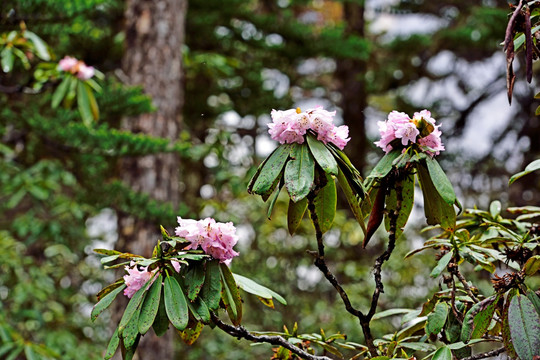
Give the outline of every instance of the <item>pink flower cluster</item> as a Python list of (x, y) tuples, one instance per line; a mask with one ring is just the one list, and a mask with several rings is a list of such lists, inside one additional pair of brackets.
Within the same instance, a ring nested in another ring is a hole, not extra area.
[(435, 125), (436, 120), (431, 117), (431, 113), (427, 110), (423, 110), (415, 113), (411, 120), (407, 114), (402, 112), (392, 111), (388, 116), (388, 120), (378, 122), (379, 131), (382, 138), (374, 144), (383, 149), (386, 153), (390, 152), (393, 148), (391, 144), (395, 139), (400, 139), (401, 145), (406, 146), (415, 143), (419, 145), (422, 150), (432, 156), (439, 155), (440, 151), (444, 151), (445, 149), (440, 137), (442, 133), (439, 129), (440, 125)]
[(180, 226), (176, 228), (176, 235), (192, 242), (186, 249), (196, 249), (200, 246), (205, 253), (220, 261), (228, 264), (233, 258), (240, 254), (233, 250), (233, 246), (237, 243), (238, 237), (236, 234), (236, 229), (231, 222), (225, 223), (220, 223), (211, 218), (207, 218), (203, 220), (182, 219), (181, 217), (178, 217), (178, 222)]
[(72, 57), (67, 56), (59, 61), (59, 69), (65, 72), (69, 72), (75, 75), (82, 80), (87, 80), (93, 77), (95, 73), (95, 69), (91, 66), (87, 66), (84, 62)]
[(350, 139), (348, 138), (349, 130), (345, 125), (337, 127), (333, 124), (333, 118), (337, 112), (329, 112), (321, 107), (317, 107), (303, 112), (298, 108), (284, 111), (276, 110), (272, 110), (271, 114), (272, 120), (268, 125), (271, 138), (282, 143), (295, 143), (302, 144), (304, 141), (304, 136), (309, 129), (317, 133), (317, 139), (326, 143), (331, 142), (342, 150)]

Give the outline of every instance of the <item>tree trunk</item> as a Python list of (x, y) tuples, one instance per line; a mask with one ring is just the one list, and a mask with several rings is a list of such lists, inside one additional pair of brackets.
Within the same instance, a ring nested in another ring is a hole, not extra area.
[[(156, 109), (154, 113), (122, 119), (122, 130), (162, 137), (174, 141), (178, 139), (183, 101), (182, 47), (185, 33), (185, 16), (187, 9), (187, 0), (128, 0), (125, 16), (126, 46), (123, 61), (123, 70), (129, 79), (130, 85), (142, 85), (146, 94), (150, 96)], [(138, 192), (146, 193), (156, 200), (170, 202), (176, 209), (179, 201), (179, 159), (177, 154), (158, 154), (125, 159), (121, 161), (120, 168), (122, 180)], [(118, 220), (119, 237), (117, 248), (122, 251), (126, 251), (149, 257), (156, 242), (160, 236), (158, 224), (147, 223), (144, 219), (119, 213)], [(172, 329), (159, 340), (151, 329), (142, 339), (137, 351), (138, 359), (173, 359)]]
[[(356, 167), (361, 171), (365, 165), (365, 156), (367, 149), (367, 145), (365, 131), (365, 118), (364, 111), (367, 106), (367, 96), (364, 76), (366, 72), (367, 64), (365, 60), (359, 59), (341, 59), (337, 61), (337, 78), (339, 82), (339, 90), (342, 96), (341, 107), (343, 111), (343, 116), (345, 124), (349, 127), (351, 140), (347, 146), (347, 153)], [(364, 5), (351, 2), (343, 2), (343, 17), (346, 24), (345, 35), (352, 35), (364, 38), (365, 31)]]

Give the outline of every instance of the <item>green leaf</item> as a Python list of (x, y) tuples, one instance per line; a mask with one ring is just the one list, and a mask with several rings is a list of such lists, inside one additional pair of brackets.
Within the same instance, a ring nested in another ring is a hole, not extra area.
[(69, 88), (72, 81), (77, 81), (71, 76), (66, 76), (58, 86), (53, 94), (52, 99), (52, 108), (54, 109), (58, 107), (65, 96)]
[(150, 328), (154, 322), (159, 308), (161, 296), (161, 292), (163, 279), (161, 274), (159, 274), (147, 294), (141, 308), (141, 312), (139, 316), (138, 327), (140, 334), (145, 334)]
[(499, 295), (487, 298), (484, 300), (473, 305), (469, 311), (467, 312), (463, 321), (463, 325), (461, 335), (461, 339), (465, 344), (469, 342), (470, 339), (476, 339), (482, 337), (488, 329), (496, 307), (497, 303), (499, 299)]
[(400, 156), (401, 152), (398, 148), (388, 153), (377, 163), (375, 167), (371, 172), (368, 178), (373, 178), (378, 179), (383, 178), (390, 172), (392, 168), (392, 164), (395, 159)]
[(283, 186), (283, 180), (281, 177), (279, 184), (278, 189), (279, 190), (275, 191), (274, 195), (271, 200), (267, 211), (267, 217), (270, 221), (271, 220), (271, 216), (273, 211), (273, 209), (278, 198), (280, 192)]
[(540, 169), (540, 159), (537, 159), (526, 166), (525, 170), (516, 174), (515, 174), (511, 177), (509, 181), (509, 185), (510, 185), (517, 180), (522, 177)]
[[(364, 220), (364, 215), (360, 203), (359, 199), (354, 193), (350, 185), (343, 172), (340, 167), (337, 178), (338, 182), (344, 193), (351, 209), (365, 236), (367, 232)], [(365, 199), (369, 200), (369, 196)]]
[[(411, 174), (401, 182), (402, 196), (401, 210), (399, 213), (397, 220), (396, 239), (401, 235), (411, 213), (414, 203), (414, 175)], [(386, 209), (388, 212), (397, 210), (397, 197), (396, 188), (392, 188), (385, 198)], [(385, 218), (385, 227), (387, 231), (390, 229), (390, 220), (387, 215)]]
[(28, 344), (24, 346), (24, 351), (26, 358), (26, 360), (37, 360), (42, 358), (33, 350), (32, 345)]
[(121, 336), (123, 340), (124, 347), (127, 349), (131, 348), (135, 345), (137, 337), (139, 336), (138, 328), (139, 318), (140, 313), (136, 312), (134, 315), (125, 327), (122, 332)]
[(531, 360), (536, 356), (540, 356), (540, 318), (532, 303), (527, 297), (518, 294), (511, 299), (508, 313), (509, 325), (512, 342), (515, 350), (521, 360)]
[(314, 210), (317, 217), (320, 229), (323, 234), (327, 232), (332, 226), (336, 211), (337, 200), (336, 187), (335, 182), (332, 176), (328, 174), (325, 174), (327, 181), (326, 185), (321, 189), (317, 193), (313, 201), (314, 205)]
[(540, 299), (536, 293), (530, 289), (529, 288), (526, 294), (526, 295), (529, 299), (535, 308), (538, 314), (540, 315)]
[(240, 295), (238, 291), (237, 285), (233, 276), (229, 268), (224, 264), (220, 262), (220, 268), (223, 288), (222, 291), (222, 300), (225, 306), (231, 320), (233, 324), (237, 326), (240, 325), (242, 317), (242, 304)]
[(296, 144), (296, 147), (293, 148), (290, 153), (292, 158), (287, 164), (285, 168), (284, 178), (285, 186), (291, 199), (296, 202), (305, 198), (312, 188), (314, 181), (315, 162), (308, 148), (307, 144)]
[(448, 204), (440, 195), (433, 183), (427, 168), (421, 164), (417, 165), (419, 181), (422, 189), (424, 201), (424, 210), (427, 222), (430, 225), (436, 225), (440, 224), (443, 229), (448, 230), (453, 230), (455, 227), (456, 216), (453, 205)]
[(192, 303), (188, 301), (188, 305), (193, 317), (198, 321), (199, 321), (205, 324), (209, 324), (210, 322), (210, 313), (208, 308), (205, 302), (199, 297)]
[(263, 298), (270, 299), (274, 298), (284, 305), (288, 305), (286, 301), (283, 297), (272, 290), (267, 288), (248, 278), (237, 274), (232, 274), (238, 286), (243, 290), (249, 293)]
[(210, 310), (210, 311), (214, 311), (218, 308), (221, 297), (222, 286), (218, 260), (212, 260), (210, 261), (206, 261), (205, 281), (202, 288), (201, 292), (201, 296)]
[(437, 161), (435, 159), (428, 156), (426, 159), (427, 168), (432, 181), (437, 191), (444, 201), (448, 204), (452, 206), (456, 203), (456, 196), (453, 187), (451, 183)]
[(248, 187), (248, 192), (260, 195), (267, 199), (272, 194), (280, 179), (284, 166), (288, 159), (292, 148), (294, 144), (284, 144), (275, 149), (273, 153), (261, 164), (256, 173), (252, 178)]
[(164, 285), (164, 299), (166, 312), (169, 319), (173, 326), (179, 330), (183, 330), (187, 327), (189, 319), (189, 312), (186, 298), (178, 282), (174, 276), (170, 276), (167, 274)]
[(37, 56), (41, 59), (45, 61), (49, 61), (51, 59), (50, 56), (46, 43), (38, 36), (34, 33), (27, 30), (24, 32), (24, 36), (32, 42), (35, 48)]
[(118, 333), (118, 328), (116, 328), (108, 344), (106, 352), (104, 358), (104, 360), (108, 360), (112, 358), (116, 352), (120, 342), (120, 339)]
[(197, 262), (194, 264), (192, 263), (188, 268), (187, 273), (186, 271), (184, 283), (187, 288), (187, 293), (189, 300), (194, 301), (197, 296), (201, 290), (203, 286), (205, 278), (205, 270), (201, 262)]
[(523, 268), (523, 270), (527, 276), (533, 276), (540, 268), (540, 255), (536, 255), (528, 259)]
[(440, 348), (435, 352), (435, 353), (432, 358), (432, 360), (452, 360), (452, 353), (449, 347), (445, 346)]
[(496, 216), (500, 215), (502, 206), (500, 201), (496, 200), (490, 203), (490, 213), (493, 218), (498, 217)]
[(430, 274), (430, 276), (434, 278), (438, 277), (441, 273), (441, 272), (445, 270), (451, 259), (452, 259), (453, 253), (454, 252), (450, 251), (442, 257), (439, 260), (437, 264)]
[[(454, 343), (460, 340), (462, 326), (460, 322), (456, 316), (453, 311), (449, 311), (447, 320), (445, 325), (445, 329), (444, 333), (447, 341), (450, 343)], [(460, 316), (465, 306), (460, 302), (456, 302), (456, 307)]]
[(508, 312), (511, 300), (517, 293), (517, 289), (511, 289), (508, 293), (506, 300), (504, 304), (503, 309), (501, 316), (502, 324), (501, 332), (504, 346), (508, 354), (512, 358), (517, 358), (517, 354), (515, 351), (512, 341), (509, 324)]
[(292, 199), (289, 200), (288, 212), (287, 217), (288, 230), (291, 236), (295, 233), (299, 226), (307, 208), (308, 204), (307, 197), (297, 202), (292, 201)]
[(198, 338), (203, 330), (204, 324), (197, 322), (195, 326), (196, 327), (186, 329), (180, 332), (179, 330), (179, 334), (183, 341), (188, 345), (192, 345)]
[(426, 333), (430, 335), (433, 334), (439, 334), (445, 325), (448, 314), (448, 306), (445, 302), (440, 302), (436, 304), (436, 305), (433, 311), (427, 317), (426, 329)]
[(152, 325), (153, 329), (157, 337), (164, 335), (168, 329), (169, 321), (166, 311), (165, 306), (164, 300), (164, 296), (161, 296), (161, 297), (157, 314), (153, 324)]
[(91, 107), (91, 101), (86, 90), (84, 82), (78, 80), (74, 80), (77, 82), (77, 99), (78, 109), (81, 116), (83, 122), (87, 127), (91, 126), (94, 119), (93, 114)]
[(326, 173), (338, 176), (338, 171), (339, 171), (337, 163), (335, 159), (331, 153), (322, 142), (318, 141), (312, 134), (307, 134), (307, 142), (313, 156), (319, 165)]
[(99, 109), (92, 89), (88, 83), (84, 83), (84, 87), (88, 98), (90, 108), (93, 119), (94, 120), (98, 120), (99, 118)]
[(91, 313), (91, 320), (94, 321), (105, 309), (109, 307), (116, 297), (126, 286), (124, 283), (123, 285), (117, 288), (110, 292), (105, 296), (97, 303), (94, 306)]
[(139, 313), (142, 302), (146, 294), (147, 289), (152, 280), (149, 280), (146, 284), (139, 289), (133, 296), (129, 302), (120, 321), (119, 326), (119, 333), (122, 337), (123, 331), (126, 326), (130, 321), (134, 315)]
[(0, 54), (1, 60), (0, 60), (3, 72), (7, 73), (11, 71), (13, 67), (14, 62), (14, 58), (13, 54), (12, 49), (11, 47), (5, 47)]
[(389, 309), (381, 312), (376, 313), (372, 318), (372, 320), (376, 320), (400, 314), (405, 314), (409, 313), (415, 310), (408, 309), (397, 308), (393, 309)]

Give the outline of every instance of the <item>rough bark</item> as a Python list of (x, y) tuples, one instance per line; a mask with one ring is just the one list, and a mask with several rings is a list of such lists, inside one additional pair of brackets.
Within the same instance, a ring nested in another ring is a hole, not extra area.
[[(367, 98), (364, 73), (365, 75), (367, 64), (365, 60), (357, 59), (341, 59), (337, 61), (337, 78), (339, 82), (339, 90), (342, 96), (341, 107), (343, 111), (343, 116), (345, 124), (349, 126), (350, 134), (351, 139), (347, 147), (347, 153), (357, 168), (362, 170), (365, 164), (365, 155), (367, 150), (367, 146), (365, 132), (365, 118), (364, 111), (367, 106)], [(364, 37), (365, 32), (364, 5), (359, 3), (351, 2), (344, 2), (343, 7), (343, 17), (346, 24), (346, 35), (352, 35)]]
[[(183, 104), (182, 46), (184, 42), (185, 15), (187, 8), (187, 0), (129, 0), (127, 4), (125, 16), (126, 46), (123, 61), (123, 69), (129, 80), (130, 85), (142, 85), (145, 93), (152, 98), (156, 111), (152, 113), (123, 119), (121, 128), (135, 133), (142, 133), (167, 138), (173, 141), (177, 139), (181, 122), (181, 111)], [(157, 154), (121, 160), (120, 169), (122, 180), (131, 186), (133, 190), (147, 194), (157, 200), (170, 202), (175, 208), (179, 204), (179, 159), (177, 154)], [(144, 219), (120, 213), (118, 219), (119, 238), (117, 248), (122, 251), (127, 251), (149, 257), (159, 235), (158, 224), (147, 223)], [(173, 359), (173, 330), (158, 339), (151, 329), (143, 338), (138, 348), (136, 356), (140, 359)]]

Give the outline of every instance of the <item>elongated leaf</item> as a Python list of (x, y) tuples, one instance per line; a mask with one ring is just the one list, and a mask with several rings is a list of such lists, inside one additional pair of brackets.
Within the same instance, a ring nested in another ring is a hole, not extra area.
[(533, 276), (540, 268), (540, 255), (536, 255), (528, 259), (523, 268), (524, 271), (527, 276)]
[(292, 159), (288, 162), (285, 168), (284, 178), (285, 186), (291, 199), (295, 202), (297, 202), (305, 198), (312, 188), (314, 181), (315, 162), (306, 143), (300, 145), (298, 144), (291, 152)]
[(234, 325), (238, 325), (241, 323), (242, 315), (242, 304), (240, 295), (238, 291), (237, 285), (233, 276), (229, 268), (225, 264), (221, 263), (220, 266), (221, 275), (223, 288), (222, 293), (222, 300), (225, 305), (229, 317)]
[(538, 314), (540, 315), (540, 297), (537, 296), (535, 292), (530, 289), (529, 288), (526, 294), (526, 295), (529, 299), (535, 308)]
[(114, 355), (115, 354), (120, 342), (120, 339), (118, 333), (118, 328), (116, 328), (108, 344), (104, 359), (107, 360), (111, 359)]
[(39, 58), (45, 61), (49, 61), (51, 59), (50, 56), (46, 43), (37, 35), (34, 33), (27, 30), (24, 32), (24, 36), (32, 42), (35, 48), (37, 54)]
[(221, 292), (222, 288), (221, 279), (218, 260), (212, 260), (206, 262), (205, 282), (204, 283), (201, 292), (201, 296), (210, 310), (213, 311), (219, 307), (219, 303), (221, 298)]
[(375, 320), (384, 318), (400, 314), (405, 314), (409, 313), (415, 310), (408, 309), (394, 308), (396, 309), (391, 309), (376, 313), (372, 318), (372, 320)]
[(113, 290), (105, 296), (97, 303), (94, 306), (91, 313), (91, 320), (94, 321), (105, 309), (109, 307), (116, 297), (126, 286), (125, 284), (124, 284), (119, 287)]
[(511, 300), (517, 293), (517, 289), (511, 289), (508, 293), (506, 300), (503, 307), (502, 316), (502, 327), (501, 332), (504, 346), (507, 351), (509, 356), (513, 358), (517, 358), (517, 354), (515, 351), (512, 341), (509, 324), (508, 312)]
[(251, 180), (248, 186), (248, 193), (257, 194), (267, 199), (275, 189), (280, 179), (280, 175), (289, 157), (289, 155), (294, 144), (285, 144), (279, 146), (261, 165)]
[(436, 225), (440, 224), (443, 229), (447, 230), (451, 230), (455, 228), (456, 214), (453, 205), (448, 204), (439, 194), (434, 185), (430, 176), (427, 168), (421, 164), (417, 165), (419, 181), (422, 189), (424, 201), (424, 209), (426, 220), (429, 225)]
[(75, 81), (74, 80), (72, 76), (66, 76), (56, 89), (52, 97), (52, 107), (53, 109), (58, 107), (65, 96), (70, 86), (71, 81)]
[(426, 332), (428, 334), (436, 334), (440, 333), (446, 322), (448, 314), (448, 305), (443, 302), (439, 302), (435, 307), (433, 312), (427, 315)]
[(187, 289), (187, 293), (189, 300), (194, 301), (197, 296), (201, 290), (203, 286), (205, 278), (205, 270), (201, 262), (198, 262), (189, 266), (188, 270), (185, 275), (185, 279), (184, 283)]
[(275, 191), (274, 195), (271, 200), (267, 211), (267, 217), (270, 221), (271, 220), (271, 216), (273, 211), (273, 209), (278, 198), (280, 192), (284, 184), (283, 182), (283, 178), (281, 178), (279, 182), (278, 190), (276, 191)]
[(84, 87), (88, 98), (90, 108), (93, 119), (94, 120), (98, 120), (99, 118), (99, 109), (92, 89), (88, 83), (84, 83)]
[(90, 99), (88, 96), (84, 82), (78, 80), (74, 80), (77, 82), (77, 103), (79, 112), (81, 116), (83, 122), (87, 127), (91, 126), (94, 119), (91, 107)]
[(437, 264), (430, 274), (430, 276), (434, 278), (438, 277), (441, 273), (443, 271), (444, 271), (452, 258), (453, 254), (452, 251), (450, 251), (442, 257), (439, 260)]
[(164, 335), (168, 329), (169, 324), (169, 320), (165, 308), (164, 296), (161, 296), (161, 297), (157, 314), (153, 324), (152, 325), (153, 329), (157, 337)]
[(308, 204), (307, 197), (297, 202), (292, 201), (292, 199), (289, 200), (288, 213), (287, 217), (288, 229), (291, 236), (296, 232), (306, 211)]
[(139, 334), (138, 329), (139, 317), (140, 313), (136, 312), (124, 329), (121, 336), (123, 340), (123, 344), (126, 349), (129, 349), (133, 347)]
[(322, 142), (318, 141), (312, 134), (307, 134), (307, 142), (309, 146), (311, 152), (314, 158), (319, 165), (326, 173), (331, 174), (337, 176), (339, 171), (337, 163), (335, 159), (331, 153)]
[(437, 161), (435, 159), (428, 156), (426, 159), (427, 168), (432, 181), (435, 187), (439, 194), (446, 203), (453, 206), (456, 201), (456, 196), (452, 185), (444, 172)]
[(525, 296), (518, 294), (512, 298), (510, 304), (508, 312), (509, 325), (512, 342), (515, 350), (521, 360), (533, 360), (533, 357), (540, 356), (540, 317), (529, 299)]
[(267, 288), (248, 278), (237, 274), (232, 274), (238, 286), (243, 290), (254, 295), (264, 298), (269, 299), (274, 298), (284, 305), (288, 305), (286, 301), (283, 297), (272, 290)]
[(510, 185), (517, 180), (522, 177), (540, 169), (540, 159), (534, 161), (527, 165), (524, 171), (518, 173), (513, 175), (510, 179), (509, 181), (509, 185)]
[(354, 193), (350, 185), (343, 172), (340, 167), (337, 178), (338, 182), (344, 193), (351, 209), (365, 236), (367, 232), (364, 220), (365, 217), (361, 208), (359, 199)]
[(164, 284), (164, 299), (167, 316), (174, 327), (181, 331), (187, 327), (189, 319), (189, 312), (186, 298), (178, 282), (174, 276), (166, 276)]
[(160, 273), (151, 287), (142, 305), (138, 323), (138, 329), (140, 334), (145, 334), (150, 328), (154, 322), (159, 308), (161, 298), (162, 286), (163, 279)]
[(188, 345), (191, 345), (197, 340), (201, 333), (204, 327), (203, 323), (198, 322), (193, 328), (188, 328), (183, 331), (179, 332), (180, 336), (184, 342)]
[(14, 57), (13, 52), (11, 47), (5, 47), (0, 54), (1, 60), (0, 60), (3, 72), (7, 73), (11, 71), (13, 67), (14, 61)]
[[(450, 343), (454, 343), (460, 340), (462, 326), (458, 319), (455, 315), (453, 311), (449, 311), (447, 320), (445, 325), (445, 329), (444, 333), (447, 341)], [(465, 306), (460, 302), (456, 302), (456, 307), (460, 316)]]
[(435, 353), (432, 358), (432, 360), (452, 360), (452, 353), (449, 347), (445, 346), (440, 348), (435, 352)]
[(369, 218), (366, 233), (363, 243), (363, 248), (365, 248), (373, 235), (379, 227), (384, 217), (385, 202), (387, 191), (386, 182), (383, 180), (380, 185), (379, 189), (372, 189), (372, 192), (376, 192), (376, 196), (373, 202), (373, 206)]
[(388, 153), (377, 163), (375, 167), (368, 176), (368, 178), (373, 178), (377, 179), (384, 178), (391, 170), (393, 161), (402, 153), (397, 149)]
[(205, 302), (199, 297), (193, 303), (189, 302), (188, 301), (188, 306), (192, 314), (192, 315), (196, 320), (201, 322), (205, 324), (209, 324), (210, 322), (210, 313), (208, 308)]
[(151, 280), (149, 280), (146, 284), (139, 289), (133, 296), (129, 302), (120, 321), (119, 326), (119, 333), (122, 337), (123, 331), (126, 326), (130, 321), (134, 315), (140, 312), (141, 305), (144, 298), (146, 294), (147, 289)]
[[(401, 235), (411, 213), (414, 203), (414, 175), (412, 174), (401, 182), (401, 189), (402, 199), (401, 208), (397, 219), (396, 240)], [(392, 188), (386, 196), (385, 203), (387, 212), (395, 211), (397, 207), (397, 197), (396, 188)], [(390, 228), (390, 221), (389, 216), (385, 216), (385, 226), (388, 232)]]
[(479, 338), (483, 336), (487, 330), (489, 326), (495, 310), (500, 295), (493, 296), (475, 304), (471, 308), (466, 314), (463, 323), (461, 335), (461, 339), (465, 344), (469, 342), (469, 340)]
[(327, 182), (325, 186), (317, 193), (313, 201), (314, 205), (315, 213), (317, 217), (320, 229), (323, 234), (327, 232), (332, 226), (336, 211), (337, 200), (336, 187), (335, 182), (331, 175), (325, 174), (327, 178)]

